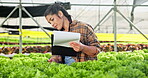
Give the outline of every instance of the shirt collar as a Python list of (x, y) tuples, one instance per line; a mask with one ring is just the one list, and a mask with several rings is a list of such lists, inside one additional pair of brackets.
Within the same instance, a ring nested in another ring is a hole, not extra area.
[(79, 20), (73, 20), (71, 24), (70, 23), (70, 27), (72, 27), (76, 25), (77, 25), (78, 21)]

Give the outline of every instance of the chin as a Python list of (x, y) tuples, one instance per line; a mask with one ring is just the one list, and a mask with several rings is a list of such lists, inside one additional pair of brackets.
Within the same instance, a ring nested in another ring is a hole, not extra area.
[(58, 28), (57, 28), (57, 30), (62, 30)]

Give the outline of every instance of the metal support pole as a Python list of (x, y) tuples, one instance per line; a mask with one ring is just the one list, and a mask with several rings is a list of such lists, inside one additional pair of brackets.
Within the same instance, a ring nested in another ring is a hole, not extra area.
[(2, 26), (7, 20), (15, 11), (18, 7), (17, 5), (10, 13), (3, 22), (2, 22), (0, 26)]
[[(133, 4), (131, 12), (131, 21), (133, 24), (134, 20), (134, 12), (135, 8), (136, 0), (134, 0), (133, 3)], [(131, 23), (130, 26), (130, 30), (129, 31), (133, 30)]]
[(100, 21), (100, 22), (93, 28), (96, 29), (98, 25), (99, 27), (100, 25), (104, 19), (108, 16), (113, 9), (112, 7), (109, 11)]
[(19, 39), (20, 37), (19, 42), (19, 47), (20, 45), (19, 49), (19, 53), (22, 53), (22, 7), (21, 0), (20, 0), (19, 9), (19, 25), (20, 23), (19, 30), (19, 37), (20, 35)]
[(130, 26), (132, 26), (140, 33), (148, 40), (147, 36), (142, 33), (131, 21), (127, 18), (118, 10), (116, 11), (127, 21), (132, 25)]
[(113, 22), (114, 20), (113, 25), (114, 37), (114, 51), (117, 52), (117, 29), (116, 26), (117, 28), (116, 23), (116, 13), (117, 9), (116, 4), (116, 0), (114, 0), (114, 18)]
[(50, 37), (48, 38), (52, 38), (50, 36), (39, 23), (35, 20), (27, 10), (23, 7), (22, 6), (22, 10), (34, 21), (45, 33)]

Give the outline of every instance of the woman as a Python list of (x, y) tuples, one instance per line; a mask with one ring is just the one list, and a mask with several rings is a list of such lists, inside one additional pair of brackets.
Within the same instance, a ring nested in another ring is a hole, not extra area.
[(97, 38), (93, 30), (93, 29), (89, 24), (83, 23), (79, 21), (75, 20), (72, 21), (71, 17), (68, 13), (63, 7), (58, 4), (55, 3), (48, 7), (46, 11), (45, 12), (45, 17), (48, 22), (49, 23), (55, 28), (60, 31), (73, 32), (80, 33), (81, 35), (80, 42), (82, 43), (70, 42), (69, 41), (70, 46), (77, 52), (78, 52), (78, 55), (75, 57), (66, 56), (62, 57), (59, 55), (54, 55), (47, 61), (52, 62), (59, 62), (64, 61), (64, 63), (69, 65), (74, 62), (81, 62), (89, 60), (97, 60), (97, 55), (99, 52), (99, 41), (97, 41)]

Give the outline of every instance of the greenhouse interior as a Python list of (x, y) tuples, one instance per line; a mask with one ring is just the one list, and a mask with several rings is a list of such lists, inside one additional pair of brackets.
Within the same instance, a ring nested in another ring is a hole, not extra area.
[[(0, 0), (0, 78), (148, 78), (148, 0)], [(64, 15), (68, 13), (68, 16)]]

